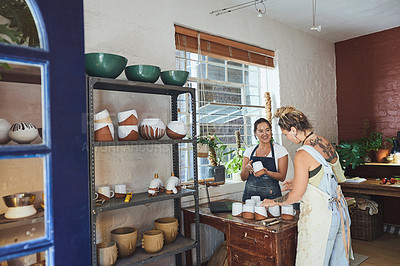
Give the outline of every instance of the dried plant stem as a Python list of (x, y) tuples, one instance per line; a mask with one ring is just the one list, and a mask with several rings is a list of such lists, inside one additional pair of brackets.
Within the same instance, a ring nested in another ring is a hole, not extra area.
[(271, 99), (270, 94), (269, 92), (265, 92), (264, 96), (265, 98), (266, 115), (266, 119), (270, 122), (273, 122), (270, 120), (272, 120), (271, 103)]

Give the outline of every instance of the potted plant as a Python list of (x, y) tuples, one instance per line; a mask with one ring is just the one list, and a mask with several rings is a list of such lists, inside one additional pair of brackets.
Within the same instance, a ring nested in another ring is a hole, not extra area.
[(225, 181), (225, 166), (221, 165), (223, 156), (229, 153), (224, 153), (227, 147), (218, 137), (214, 135), (215, 136), (199, 136), (197, 139), (197, 143), (208, 146), (209, 150), (208, 157), (209, 162), (212, 165), (208, 167), (207, 172), (207, 178), (214, 177), (214, 182), (218, 184), (223, 184)]
[(341, 141), (337, 147), (336, 145), (336, 150), (338, 153), (341, 165), (344, 171), (350, 164), (353, 169), (354, 169), (359, 165), (364, 163), (364, 157), (366, 157), (366, 152), (364, 148), (365, 144), (361, 141), (357, 141), (353, 140), (354, 141)]
[(240, 173), (241, 173), (243, 158), (243, 154), (245, 150), (244, 148), (241, 148), (240, 133), (240, 131), (235, 131), (236, 146), (236, 150), (232, 150), (226, 154), (230, 154), (234, 153), (233, 157), (228, 161), (225, 164), (226, 170), (227, 168), (227, 173), (231, 175), (233, 180), (236, 181), (241, 181)]
[(376, 131), (370, 133), (369, 137), (365, 137), (361, 138), (361, 142), (366, 152), (370, 154), (370, 156), (374, 162), (385, 162), (387, 156), (389, 155), (391, 147), (393, 146), (393, 140), (389, 138), (387, 138), (383, 139), (383, 133), (377, 132)]

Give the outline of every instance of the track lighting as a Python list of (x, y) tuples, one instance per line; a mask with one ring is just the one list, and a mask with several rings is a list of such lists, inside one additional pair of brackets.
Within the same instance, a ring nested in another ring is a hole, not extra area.
[[(257, 17), (262, 17), (266, 12), (266, 5), (263, 3), (267, 0), (253, 0), (255, 1), (251, 1), (236, 5), (229, 7), (224, 8), (216, 10), (210, 12), (210, 14), (214, 14), (217, 16), (221, 15), (222, 14), (228, 13), (245, 8), (254, 5), (254, 6), (257, 11)], [(260, 7), (256, 6), (258, 5), (262, 5)]]

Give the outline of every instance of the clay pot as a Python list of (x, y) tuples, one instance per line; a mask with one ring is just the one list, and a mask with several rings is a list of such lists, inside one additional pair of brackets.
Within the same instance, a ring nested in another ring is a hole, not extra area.
[(137, 140), (139, 135), (138, 132), (138, 126), (136, 125), (132, 126), (119, 126), (118, 129), (118, 139), (121, 141), (133, 141)]
[(110, 116), (108, 110), (105, 109), (99, 112), (94, 115), (94, 123), (112, 123), (111, 117)]
[(187, 135), (187, 131), (186, 126), (183, 122), (179, 121), (170, 121), (167, 126), (167, 128), (166, 132), (169, 138), (170, 137), (172, 139), (181, 139)]
[(99, 243), (96, 245), (97, 251), (97, 262), (99, 266), (109, 266), (114, 265), (117, 259), (117, 247), (115, 242), (101, 242), (103, 243)]
[(148, 119), (143, 119), (141, 123), (140, 122), (139, 132), (142, 138), (146, 139), (147, 140), (157, 140), (163, 137), (165, 133), (165, 124), (158, 118), (146, 118)]
[(11, 125), (8, 121), (4, 119), (0, 119), (0, 144), (5, 144), (9, 142), (10, 140), (9, 135), (9, 131), (11, 127)]
[(127, 110), (129, 111), (120, 112), (117, 114), (118, 122), (120, 126), (125, 125), (123, 126), (133, 125), (137, 125), (138, 123), (138, 116), (136, 110)]
[(95, 141), (102, 142), (114, 141), (114, 128), (112, 123), (95, 123), (94, 126), (94, 135)]
[(281, 206), (281, 218), (285, 220), (293, 220), (295, 215), (295, 211), (293, 205), (284, 205), (286, 206)]
[(20, 144), (28, 144), (35, 140), (38, 136), (38, 131), (36, 127), (31, 123), (27, 122), (24, 122), (20, 123), (16, 123), (12, 125), (9, 131), (9, 135), (10, 139)]
[(154, 228), (162, 231), (164, 235), (165, 243), (168, 244), (174, 242), (178, 234), (178, 219), (171, 217), (163, 217), (165, 218), (160, 218), (154, 221)]
[(388, 149), (378, 149), (378, 150), (374, 152), (374, 154), (373, 158), (375, 162), (386, 162), (386, 158), (389, 154), (390, 150)]
[(126, 257), (130, 256), (134, 253), (136, 246), (138, 236), (137, 229), (133, 227), (120, 227), (122, 228), (118, 228), (111, 231), (111, 240), (115, 242), (116, 242), (118, 249), (118, 253), (120, 257)]
[(150, 230), (143, 233), (142, 244), (142, 248), (148, 253), (155, 253), (159, 251), (163, 248), (164, 242), (164, 236), (162, 231), (160, 230)]
[(269, 216), (274, 217), (279, 217), (280, 215), (280, 206), (278, 205), (274, 205), (276, 206), (270, 207), (268, 208), (268, 212)]
[(250, 204), (244, 204), (243, 207), (242, 217), (246, 219), (254, 219), (255, 215), (254, 217), (254, 205)]

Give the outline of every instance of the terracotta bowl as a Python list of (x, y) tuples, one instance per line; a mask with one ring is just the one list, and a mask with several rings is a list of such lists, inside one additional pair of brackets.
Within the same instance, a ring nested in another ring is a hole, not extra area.
[(187, 135), (186, 125), (183, 122), (179, 121), (170, 121), (167, 126), (166, 132), (169, 138), (170, 137), (172, 139), (181, 139)]

